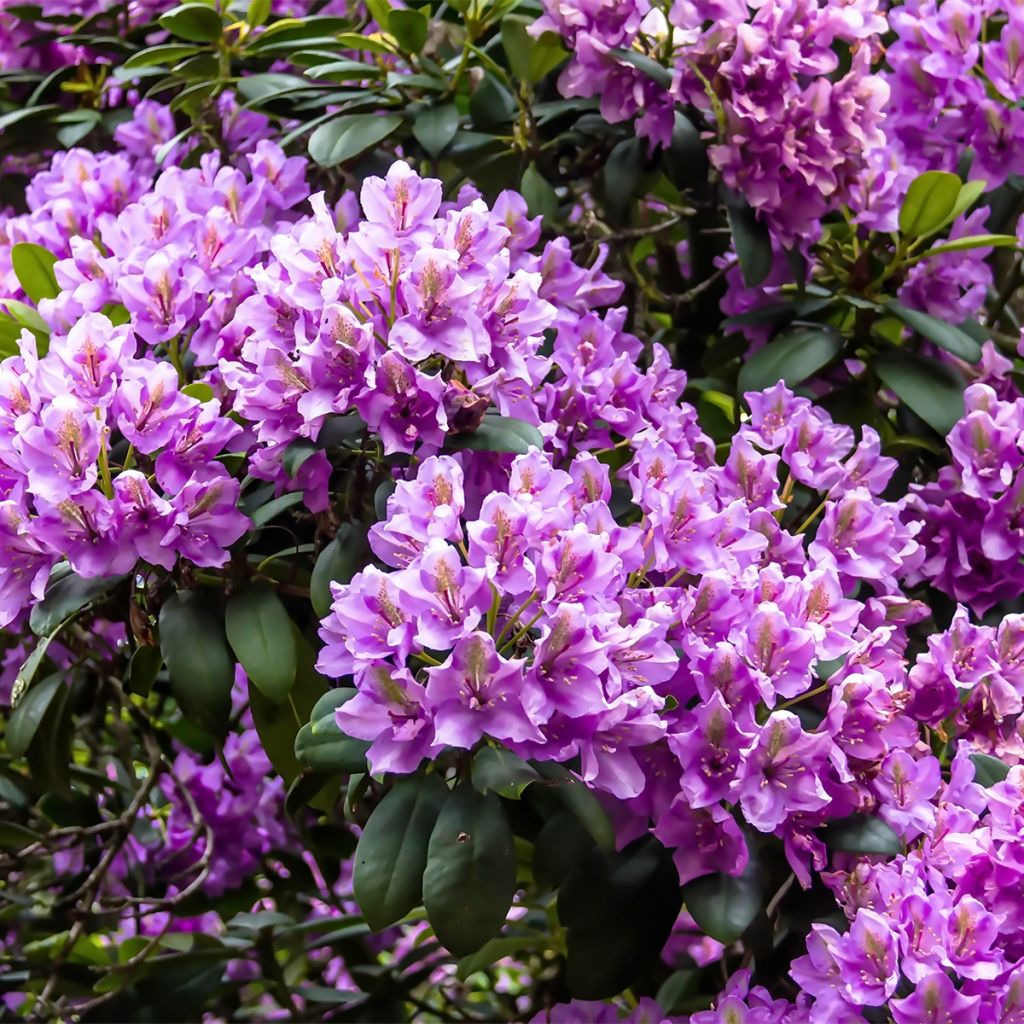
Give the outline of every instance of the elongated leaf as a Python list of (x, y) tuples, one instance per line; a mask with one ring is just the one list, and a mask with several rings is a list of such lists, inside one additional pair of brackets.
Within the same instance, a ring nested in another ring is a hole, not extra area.
[(338, 727), (332, 714), (303, 725), (294, 736), (294, 754), (299, 764), (319, 773), (350, 775), (364, 773), (368, 770), (365, 756), (371, 743), (345, 735)]
[(515, 892), (517, 864), (513, 835), (499, 799), (493, 794), (481, 795), (470, 785), (461, 785), (451, 793), (442, 808), (430, 838), (426, 868), (423, 877), (423, 900), (430, 923), (439, 941), (456, 956), (466, 956), (476, 951), (497, 934), (504, 923)]
[(738, 877), (720, 873), (705, 875), (693, 880), (683, 887), (683, 900), (686, 908), (703, 932), (723, 943), (729, 944), (738, 939), (754, 920), (762, 906), (764, 894), (755, 870), (748, 869), (746, 873)]
[(619, 60), (634, 67), (659, 85), (666, 89), (670, 87), (672, 82), (672, 71), (667, 68), (649, 56), (632, 49), (617, 48), (610, 51), (613, 56)]
[(170, 66), (201, 52), (198, 47), (186, 44), (176, 44), (172, 43), (154, 46), (133, 54), (124, 61), (122, 67), (128, 70), (163, 65)]
[(943, 225), (956, 204), (961, 192), (961, 182), (958, 176), (949, 172), (929, 171), (920, 175), (911, 182), (898, 215), (898, 225), (901, 233), (912, 238), (923, 236)]
[(454, 104), (448, 103), (440, 106), (426, 108), (416, 115), (413, 125), (413, 135), (428, 154), (433, 157), (440, 155), (455, 135), (460, 121), (458, 110)]
[(158, 20), (161, 26), (179, 38), (195, 42), (210, 42), (219, 38), (223, 31), (223, 22), (221, 17), (213, 7), (202, 3), (187, 3), (171, 10), (160, 16)]
[(336, 536), (321, 552), (317, 559), (310, 579), (310, 599), (317, 616), (323, 619), (330, 611), (333, 600), (330, 587), (331, 582), (347, 583), (369, 562), (371, 554), (365, 529), (354, 523), (345, 523), (340, 527)]
[(946, 253), (969, 250), (979, 248), (1004, 248), (1018, 245), (1018, 241), (1015, 236), (999, 234), (980, 234), (962, 237), (943, 242), (932, 247), (922, 254), (925, 257)]
[(980, 343), (960, 329), (928, 314), (907, 307), (893, 300), (885, 305), (887, 310), (922, 336), (962, 359), (973, 363), (979, 361), (982, 353)]
[(879, 378), (912, 410), (941, 435), (947, 434), (964, 413), (963, 382), (952, 369), (933, 360), (905, 351), (884, 352), (876, 357), (872, 365)]
[(1009, 765), (997, 758), (984, 754), (977, 753), (969, 755), (975, 769), (974, 781), (983, 787), (988, 788), (1004, 780), (1009, 775)]
[(615, 847), (615, 832), (607, 814), (594, 793), (576, 776), (562, 765), (555, 762), (534, 760), (529, 763), (544, 780), (547, 790), (580, 820), (600, 848), (610, 851)]
[(0, 849), (19, 851), (43, 838), (40, 834), (26, 827), (14, 822), (6, 821), (0, 821)]
[(332, 167), (350, 160), (377, 145), (397, 130), (402, 123), (402, 116), (395, 114), (354, 114), (339, 117), (322, 125), (314, 131), (309, 141), (309, 155), (322, 167)]
[(58, 258), (42, 246), (31, 243), (20, 242), (15, 244), (10, 251), (11, 264), (23, 290), (33, 302), (37, 303), (42, 299), (56, 298), (61, 292), (53, 268)]
[(773, 340), (755, 353), (742, 365), (738, 378), (739, 393), (762, 390), (782, 381), (791, 388), (807, 379), (838, 356), (844, 346), (842, 336), (825, 328), (797, 328)]
[(130, 660), (125, 679), (125, 686), (126, 692), (145, 696), (149, 694), (156, 679), (164, 663), (162, 652), (158, 646), (140, 646), (135, 650)]
[(548, 31), (537, 37), (533, 36), (528, 30), (534, 20), (523, 15), (513, 14), (502, 17), (500, 30), (502, 45), (513, 73), (517, 79), (529, 85), (535, 85), (568, 55), (558, 35)]
[(855, 814), (831, 823), (822, 830), (822, 839), (830, 850), (848, 853), (896, 856), (903, 852), (903, 844), (898, 834), (880, 817), (861, 814)]
[(670, 853), (653, 837), (636, 841), (620, 852), (605, 854), (595, 849), (586, 855), (562, 885), (558, 899), (559, 918), (568, 929), (566, 983), (574, 998), (591, 1000), (611, 997), (632, 984), (651, 963), (656, 962), (678, 916), (681, 904), (678, 876)]
[(750, 206), (735, 196), (728, 196), (726, 204), (727, 217), (744, 282), (748, 288), (753, 288), (763, 283), (771, 272), (773, 260), (770, 235), (767, 229)]
[(105, 595), (125, 579), (124, 575), (91, 579), (84, 579), (76, 574), (70, 573), (50, 582), (42, 600), (31, 609), (29, 624), (36, 636), (45, 636), (54, 632), (59, 626), (96, 599)]
[(518, 454), (527, 454), (531, 446), (543, 450), (544, 443), (542, 435), (533, 425), (509, 417), (487, 414), (476, 431), (469, 433), (448, 435), (445, 442), (446, 450), (464, 450), (510, 452)]
[(6, 737), (7, 747), (11, 755), (16, 758), (23, 756), (28, 750), (44, 717), (58, 695), (64, 676), (58, 672), (42, 680), (28, 691), (13, 712), (6, 728)]
[(297, 667), (297, 655), (292, 621), (283, 605), (271, 587), (264, 585), (251, 585), (233, 594), (226, 605), (225, 624), (227, 638), (235, 655), (252, 683), (269, 699), (275, 703), (283, 702), (290, 691), (295, 679)]
[(427, 38), (428, 28), (428, 20), (425, 14), (418, 10), (397, 8), (390, 11), (387, 18), (387, 29), (406, 53), (417, 54), (422, 50)]
[(492, 791), (503, 797), (518, 799), (526, 787), (541, 778), (536, 770), (512, 752), (504, 748), (489, 746), (484, 746), (478, 751), (473, 760), (471, 768), (473, 785), (482, 793)]
[(227, 728), (231, 710), (231, 691), (234, 680), (234, 661), (226, 639), (223, 622), (219, 613), (195, 591), (178, 591), (163, 604), (159, 617), (160, 647), (170, 675), (172, 690), (185, 718), (213, 736), (223, 735)]
[(440, 811), (448, 795), (446, 787), (438, 775), (402, 777), (374, 810), (361, 835), (355, 852), (353, 884), (356, 899), (367, 921), (374, 930), (379, 930), (400, 920), (422, 900), (423, 875), (427, 863), (428, 845)]

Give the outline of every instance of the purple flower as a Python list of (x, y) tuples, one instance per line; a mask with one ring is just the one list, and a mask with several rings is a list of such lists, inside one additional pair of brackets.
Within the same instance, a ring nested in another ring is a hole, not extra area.
[(913, 993), (905, 998), (892, 1000), (889, 1005), (895, 1024), (977, 1024), (979, 1017), (980, 996), (968, 996), (959, 992), (944, 973), (937, 971), (918, 983)]

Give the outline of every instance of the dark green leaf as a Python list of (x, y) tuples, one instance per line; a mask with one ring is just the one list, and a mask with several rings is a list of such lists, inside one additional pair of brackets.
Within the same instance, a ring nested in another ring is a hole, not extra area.
[(51, 634), (70, 618), (93, 601), (105, 595), (126, 578), (124, 575), (91, 579), (84, 579), (76, 574), (72, 573), (50, 581), (42, 600), (31, 609), (29, 624), (32, 630), (38, 637)]
[(577, 866), (562, 885), (558, 899), (559, 920), (567, 927), (567, 947), (566, 984), (573, 997), (588, 1000), (609, 998), (631, 985), (644, 970), (657, 960), (677, 918), (681, 904), (678, 877), (670, 852), (651, 837), (634, 842), (621, 851), (606, 855), (594, 848)]
[(434, 158), (442, 153), (457, 131), (459, 123), (459, 114), (456, 105), (449, 103), (440, 106), (425, 108), (416, 115), (413, 125), (413, 135), (428, 154)]
[(512, 118), (516, 108), (515, 102), (511, 94), (498, 81), (492, 74), (485, 72), (470, 97), (469, 112), (475, 127), (484, 132), (494, 131), (507, 124)]
[(982, 352), (980, 343), (960, 329), (928, 314), (907, 307), (894, 300), (886, 304), (885, 309), (923, 337), (960, 358), (972, 363), (980, 360)]
[(28, 690), (45, 656), (49, 646), (59, 631), (59, 629), (40, 639), (33, 650), (25, 660), (18, 672), (11, 690), (11, 708), (17, 708), (20, 701)]
[(8, 821), (0, 821), (0, 848), (15, 851), (19, 851), (43, 838), (40, 834), (22, 825)]
[(903, 852), (903, 843), (899, 836), (885, 821), (878, 817), (864, 814), (854, 814), (828, 824), (820, 833), (825, 844), (831, 851), (859, 854), (889, 855), (896, 856)]
[(683, 899), (687, 910), (704, 933), (727, 945), (738, 939), (753, 921), (761, 909), (764, 895), (753, 863), (744, 874), (737, 877), (721, 873), (704, 875), (683, 886)]
[(473, 785), (482, 793), (492, 791), (503, 797), (518, 799), (526, 787), (541, 778), (536, 770), (512, 752), (502, 747), (488, 746), (482, 746), (473, 759), (471, 769)]
[(466, 956), (478, 950), (502, 928), (515, 893), (517, 862), (513, 836), (500, 800), (494, 794), (482, 795), (469, 785), (461, 785), (450, 794), (440, 812), (430, 838), (426, 868), (423, 877), (423, 900), (430, 923), (439, 941), (456, 956)]
[(610, 51), (613, 56), (619, 60), (634, 67), (662, 87), (668, 89), (672, 83), (672, 71), (648, 56), (635, 50), (618, 48)]
[(532, 864), (534, 875), (539, 885), (549, 889), (557, 889), (590, 851), (595, 847), (594, 839), (579, 819), (567, 808), (560, 808), (547, 819), (535, 838)]
[(294, 739), (294, 754), (299, 764), (320, 773), (352, 775), (367, 772), (366, 754), (370, 742), (347, 736), (337, 727), (333, 714), (322, 717), (315, 722), (305, 723), (297, 732)]
[(427, 38), (428, 26), (428, 20), (425, 14), (419, 10), (405, 9), (392, 9), (389, 13), (387, 19), (387, 29), (396, 40), (404, 52), (415, 55), (422, 50)]
[(377, 145), (398, 129), (402, 123), (402, 116), (395, 114), (353, 114), (339, 117), (318, 127), (310, 137), (308, 149), (312, 158), (323, 167), (332, 167), (350, 160)]
[(261, 527), (270, 522), (283, 512), (302, 502), (302, 492), (291, 492), (280, 496), (264, 503), (250, 510), (247, 505), (244, 510), (250, 517), (253, 527)]
[(125, 679), (125, 692), (137, 694), (141, 696), (148, 696), (157, 677), (163, 665), (163, 656), (159, 646), (140, 646), (135, 651), (130, 660)]
[(227, 603), (225, 615), (225, 626), (228, 642), (251, 682), (271, 701), (280, 704), (288, 696), (295, 679), (297, 667), (297, 655), (292, 621), (282, 603), (268, 584), (253, 584), (233, 594)]
[(763, 283), (771, 272), (773, 260), (771, 241), (768, 230), (748, 204), (735, 196), (728, 196), (726, 203), (728, 220), (744, 283), (750, 289)]
[(58, 258), (42, 246), (25, 242), (20, 242), (13, 245), (10, 251), (11, 264), (23, 290), (33, 302), (38, 303), (42, 299), (56, 298), (61, 292), (53, 269)]
[(6, 728), (6, 742), (9, 753), (16, 758), (23, 756), (28, 750), (44, 717), (59, 693), (63, 680), (62, 674), (56, 673), (41, 681), (29, 690), (12, 713)]
[(401, 778), (374, 810), (361, 835), (355, 852), (353, 883), (355, 897), (367, 921), (375, 931), (398, 921), (422, 901), (423, 874), (427, 863), (428, 845), (440, 810), (447, 796), (447, 791), (438, 774)]
[(1009, 773), (1010, 766), (1000, 759), (984, 754), (976, 753), (970, 755), (970, 759), (973, 763), (975, 770), (974, 781), (985, 788), (990, 788), (1005, 779)]
[(900, 233), (912, 238), (927, 234), (941, 227), (957, 202), (961, 189), (960, 177), (952, 173), (937, 171), (926, 171), (911, 182), (899, 212), (898, 222)]
[(220, 613), (194, 591), (179, 591), (171, 596), (162, 606), (159, 617), (160, 645), (170, 676), (173, 693), (185, 717), (211, 735), (218, 736), (225, 734), (231, 711), (231, 691), (234, 680), (234, 661), (227, 642)]
[(371, 554), (365, 529), (353, 523), (345, 523), (340, 527), (336, 536), (319, 554), (310, 579), (310, 600), (318, 617), (323, 618), (329, 613), (333, 600), (330, 584), (334, 582), (346, 584), (369, 562)]
[(708, 166), (706, 152), (697, 127), (682, 112), (676, 111), (674, 121), (674, 126), (670, 146), (665, 150), (664, 157), (667, 175), (672, 183), (678, 188), (692, 188), (705, 180)]
[(823, 328), (797, 328), (771, 341), (747, 360), (740, 369), (737, 385), (740, 393), (762, 390), (782, 381), (791, 388), (804, 381), (837, 357), (843, 348), (843, 338), (833, 331)]
[(501, 19), (501, 39), (509, 65), (515, 77), (528, 85), (534, 85), (540, 81), (567, 56), (560, 37), (556, 33), (546, 32), (536, 38), (527, 31), (534, 20), (522, 15), (512, 14)]
[(607, 851), (614, 849), (615, 843), (614, 829), (604, 809), (595, 794), (576, 776), (562, 765), (551, 761), (530, 761), (531, 765), (540, 775), (544, 781), (546, 789), (580, 820), (600, 848)]
[(171, 10), (159, 17), (159, 25), (179, 38), (195, 42), (210, 42), (219, 38), (223, 31), (223, 22), (221, 17), (213, 7), (200, 3), (188, 3)]
[(553, 187), (536, 168), (535, 164), (531, 163), (523, 173), (520, 191), (527, 204), (528, 211), (531, 216), (541, 216), (546, 224), (555, 219), (558, 211), (558, 198)]
[(872, 365), (879, 378), (889, 388), (915, 413), (942, 435), (946, 435), (964, 414), (963, 381), (952, 369), (936, 361), (905, 351), (887, 351), (877, 356)]
[(445, 449), (451, 451), (466, 450), (508, 452), (519, 454), (527, 454), (531, 446), (543, 450), (544, 444), (543, 437), (534, 425), (509, 417), (487, 414), (476, 431), (469, 433), (448, 435), (445, 442)]

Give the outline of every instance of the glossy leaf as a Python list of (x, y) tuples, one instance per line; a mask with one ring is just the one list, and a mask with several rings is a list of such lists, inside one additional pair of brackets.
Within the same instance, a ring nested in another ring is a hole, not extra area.
[(427, 39), (428, 27), (428, 21), (426, 16), (421, 10), (405, 9), (394, 9), (389, 12), (387, 19), (387, 28), (404, 52), (417, 55), (423, 48)]
[(445, 441), (445, 449), (450, 451), (469, 450), (480, 451), (511, 452), (517, 454), (527, 454), (532, 446), (542, 450), (544, 446), (543, 437), (534, 425), (510, 417), (487, 414), (476, 431), (468, 433), (449, 434)]
[(738, 377), (738, 389), (741, 394), (751, 391), (761, 391), (783, 380), (790, 388), (806, 380), (837, 357), (843, 349), (843, 340), (840, 335), (825, 328), (797, 328), (771, 341), (748, 358), (741, 368)]
[(879, 378), (889, 388), (913, 411), (940, 434), (946, 435), (964, 412), (963, 383), (952, 369), (936, 361), (905, 351), (888, 351), (876, 357), (872, 365)]
[(253, 584), (233, 594), (226, 604), (225, 625), (227, 638), (235, 655), (252, 683), (269, 699), (275, 703), (281, 703), (288, 696), (295, 679), (297, 668), (297, 655), (292, 621), (282, 603), (270, 586), (263, 584)]
[(473, 785), (483, 794), (492, 791), (503, 797), (518, 799), (526, 787), (542, 778), (536, 770), (512, 752), (504, 748), (487, 745), (480, 748), (473, 759), (471, 769)]
[(106, 595), (125, 579), (125, 575), (88, 579), (84, 579), (73, 572), (56, 579), (52, 578), (41, 601), (32, 607), (29, 621), (30, 627), (37, 636), (46, 636), (58, 629), (61, 625), (96, 599)]
[(615, 845), (614, 829), (604, 809), (595, 794), (576, 776), (562, 765), (551, 761), (530, 761), (531, 765), (540, 775), (544, 781), (546, 789), (580, 820), (598, 846), (605, 850), (613, 850)]
[(830, 823), (821, 831), (822, 839), (830, 850), (837, 852), (896, 856), (903, 852), (903, 844), (898, 834), (880, 817), (862, 814), (854, 814)]
[(20, 242), (13, 245), (10, 250), (10, 258), (13, 269), (24, 292), (36, 305), (42, 299), (56, 298), (61, 292), (53, 269), (58, 258), (42, 246), (32, 243)]
[(886, 304), (886, 309), (921, 336), (938, 345), (956, 356), (969, 362), (977, 362), (982, 356), (981, 346), (978, 341), (958, 328), (928, 314), (907, 307), (897, 302), (893, 301)]
[(766, 899), (755, 870), (749, 869), (746, 873), (737, 877), (722, 873), (708, 874), (693, 880), (683, 887), (683, 901), (686, 909), (694, 919), (702, 932), (725, 944), (730, 944), (740, 937), (753, 921)]
[(9, 753), (16, 758), (23, 756), (28, 750), (44, 717), (58, 695), (63, 683), (63, 675), (58, 672), (41, 681), (29, 690), (12, 713), (6, 727), (6, 743)]
[(353, 159), (380, 143), (396, 131), (404, 120), (398, 114), (355, 114), (341, 116), (322, 125), (314, 131), (309, 140), (309, 154), (319, 165), (329, 168)]
[(170, 676), (173, 693), (185, 717), (200, 728), (214, 736), (223, 735), (227, 728), (231, 710), (231, 692), (234, 681), (234, 661), (225, 636), (223, 620), (218, 612), (195, 591), (179, 591), (168, 598), (161, 608), (159, 618), (160, 645)]
[(355, 897), (364, 916), (374, 930), (379, 930), (400, 920), (422, 901), (423, 878), (431, 835), (448, 792), (439, 775), (432, 774), (425, 776), (411, 776), (400, 779), (374, 810), (361, 835), (355, 852), (353, 883)]
[(984, 754), (977, 753), (969, 755), (975, 769), (974, 781), (981, 786), (989, 788), (1004, 780), (1009, 774), (1010, 766), (1000, 759)]
[(480, 795), (471, 785), (460, 785), (452, 792), (444, 803), (430, 837), (426, 867), (423, 877), (423, 900), (431, 926), (441, 944), (456, 956), (466, 956), (476, 951), (497, 934), (504, 923), (516, 889), (517, 860), (512, 832), (499, 799), (495, 794)]
[(898, 216), (899, 232), (911, 238), (927, 234), (943, 225), (956, 204), (961, 192), (961, 180), (956, 174), (939, 171), (927, 171), (915, 178), (909, 186)]
[(310, 581), (310, 599), (318, 618), (324, 618), (330, 611), (333, 599), (330, 587), (331, 582), (346, 584), (369, 562), (371, 554), (365, 529), (354, 523), (344, 523), (339, 529), (335, 537), (321, 551), (314, 566)]
[(537, 84), (567, 56), (560, 37), (551, 32), (545, 32), (537, 38), (528, 31), (534, 20), (522, 15), (513, 14), (502, 18), (500, 30), (502, 45), (515, 78), (531, 86)]
[(636, 841), (621, 851), (609, 854), (593, 849), (575, 868), (560, 889), (557, 914), (567, 929), (566, 984), (574, 998), (589, 1000), (609, 998), (629, 986), (651, 963), (656, 962), (679, 914), (681, 902), (677, 873), (670, 852), (652, 837)]
[(212, 42), (221, 36), (224, 25), (221, 17), (213, 7), (202, 3), (188, 3), (171, 10), (159, 17), (159, 22), (162, 27), (178, 38), (196, 42)]
[(750, 206), (737, 197), (729, 196), (726, 203), (727, 217), (744, 282), (748, 288), (753, 288), (763, 283), (771, 272), (773, 259), (770, 235), (767, 229)]
[(439, 156), (445, 149), (455, 135), (459, 125), (459, 113), (455, 104), (449, 103), (434, 107), (428, 107), (417, 114), (413, 123), (413, 135), (428, 154), (433, 157)]

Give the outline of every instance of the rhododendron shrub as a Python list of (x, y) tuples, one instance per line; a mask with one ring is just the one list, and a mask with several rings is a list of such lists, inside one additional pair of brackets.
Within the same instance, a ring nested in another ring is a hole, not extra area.
[(1021, 392), (1022, 45), (1018, 8), (992, 2), (502, 0), (498, 2), (0, 3), (0, 972), (0, 1020), (681, 1022), (1010, 1024), (1024, 1016), (1024, 810), (1024, 397)]

